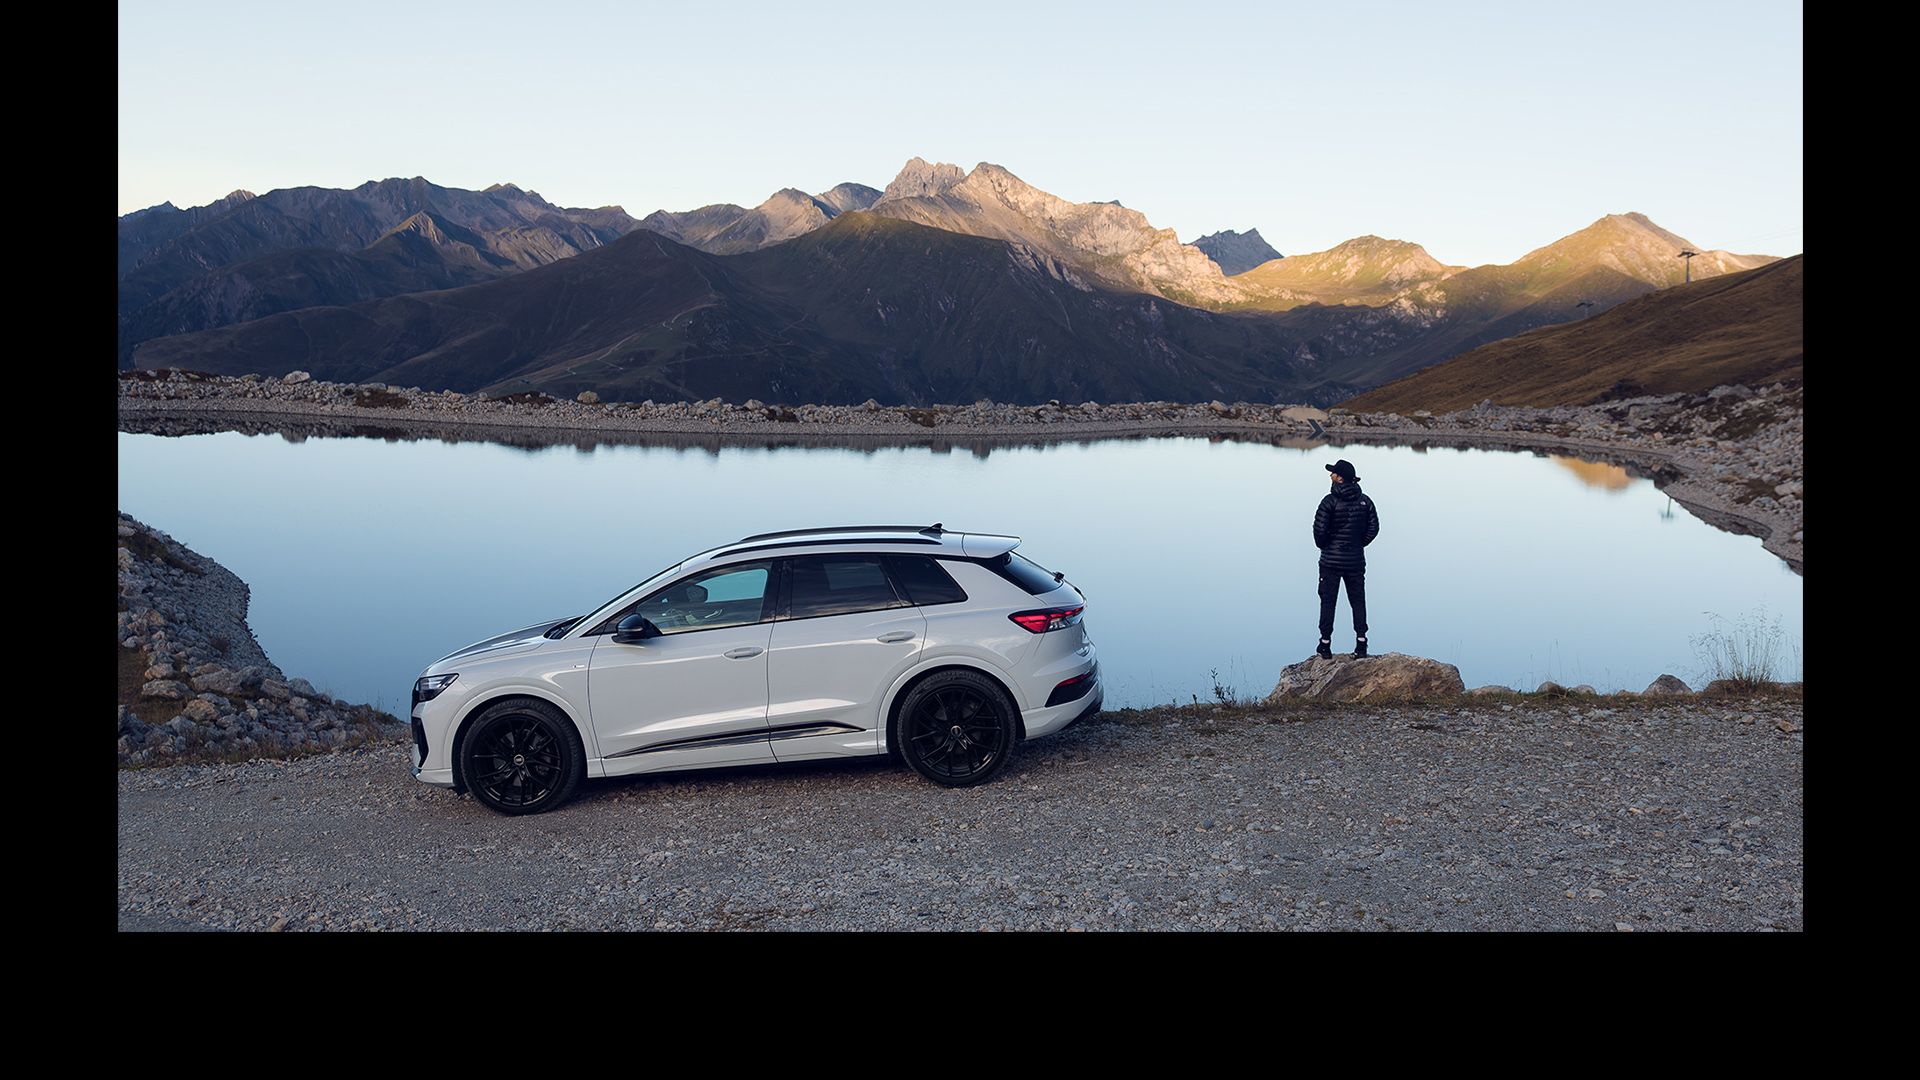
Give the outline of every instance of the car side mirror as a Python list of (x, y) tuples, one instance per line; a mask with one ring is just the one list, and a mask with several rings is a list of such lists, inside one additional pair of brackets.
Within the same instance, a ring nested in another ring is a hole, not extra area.
[(624, 618), (617, 624), (614, 639), (617, 643), (638, 644), (649, 638), (661, 636), (661, 630), (643, 615), (636, 613)]

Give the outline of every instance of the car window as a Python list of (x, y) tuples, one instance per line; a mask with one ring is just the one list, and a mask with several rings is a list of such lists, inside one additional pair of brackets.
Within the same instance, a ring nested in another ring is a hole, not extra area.
[(772, 566), (771, 561), (756, 561), (705, 570), (673, 582), (609, 618), (596, 632), (609, 633), (621, 619), (636, 613), (643, 615), (666, 634), (744, 625), (762, 621), (769, 609), (766, 599)]
[(968, 595), (945, 569), (929, 556), (917, 556), (887, 555), (885, 559), (896, 583), (914, 606), (922, 606), (965, 602)]
[(790, 585), (789, 618), (806, 618), (885, 609), (906, 605), (893, 588), (877, 554), (844, 554), (801, 557), (790, 559)]
[(984, 565), (1032, 595), (1042, 595), (1059, 588), (1061, 583), (1047, 570), (1017, 553), (1009, 552), (984, 561)]

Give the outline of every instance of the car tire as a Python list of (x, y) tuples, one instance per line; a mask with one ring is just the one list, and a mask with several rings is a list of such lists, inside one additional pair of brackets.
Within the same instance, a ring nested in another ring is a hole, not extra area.
[(1005, 764), (1017, 741), (1017, 708), (1005, 689), (994, 679), (980, 672), (956, 669), (937, 672), (918, 682), (900, 703), (891, 744), (898, 747), (901, 755), (918, 774), (945, 787), (975, 786), (992, 778)]
[(542, 701), (519, 700), (502, 702), (486, 709), (473, 720), (462, 740), (460, 756), (461, 777), (466, 790), (492, 810), (511, 815), (541, 813), (561, 806), (574, 795), (584, 775), (584, 750), (574, 725), (559, 709)]

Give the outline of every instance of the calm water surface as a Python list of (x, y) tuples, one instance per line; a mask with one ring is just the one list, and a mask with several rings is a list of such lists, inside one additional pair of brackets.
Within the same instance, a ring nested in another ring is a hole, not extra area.
[[(1637, 691), (1663, 671), (1697, 682), (1702, 670), (1693, 639), (1714, 629), (1713, 617), (1778, 619), (1788, 677), (1799, 677), (1803, 580), (1752, 539), (1707, 527), (1652, 486), (1611, 466), (1502, 451), (1361, 447), (1298, 449), (1185, 437), (948, 451), (938, 449), (554, 447), (531, 450), (492, 444), (218, 434), (178, 437), (119, 433), (119, 508), (224, 564), (252, 586), (251, 626), (277, 664), (332, 694), (404, 713), (411, 682), (424, 665), (468, 642), (534, 621), (583, 613), (686, 555), (751, 533), (834, 523), (927, 523), (1024, 536), (1022, 552), (1083, 588), (1113, 707), (1211, 699), (1216, 681), (1244, 697), (1269, 691), (1282, 665), (1307, 657), (1317, 638), (1316, 558), (1310, 517), (1328, 486), (1323, 462), (1350, 458), (1379, 509), (1382, 533), (1367, 554), (1370, 646), (1455, 662), (1469, 686), (1494, 683), (1529, 689), (1544, 679)], [(1336, 619), (1335, 651), (1353, 647), (1344, 596)]]

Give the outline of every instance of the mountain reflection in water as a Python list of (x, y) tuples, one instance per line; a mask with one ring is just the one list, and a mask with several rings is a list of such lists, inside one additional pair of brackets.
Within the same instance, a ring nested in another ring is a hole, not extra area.
[(1587, 486), (1610, 491), (1623, 491), (1633, 483), (1633, 479), (1623, 467), (1615, 465), (1561, 456), (1550, 456), (1551, 461), (1573, 473)]

